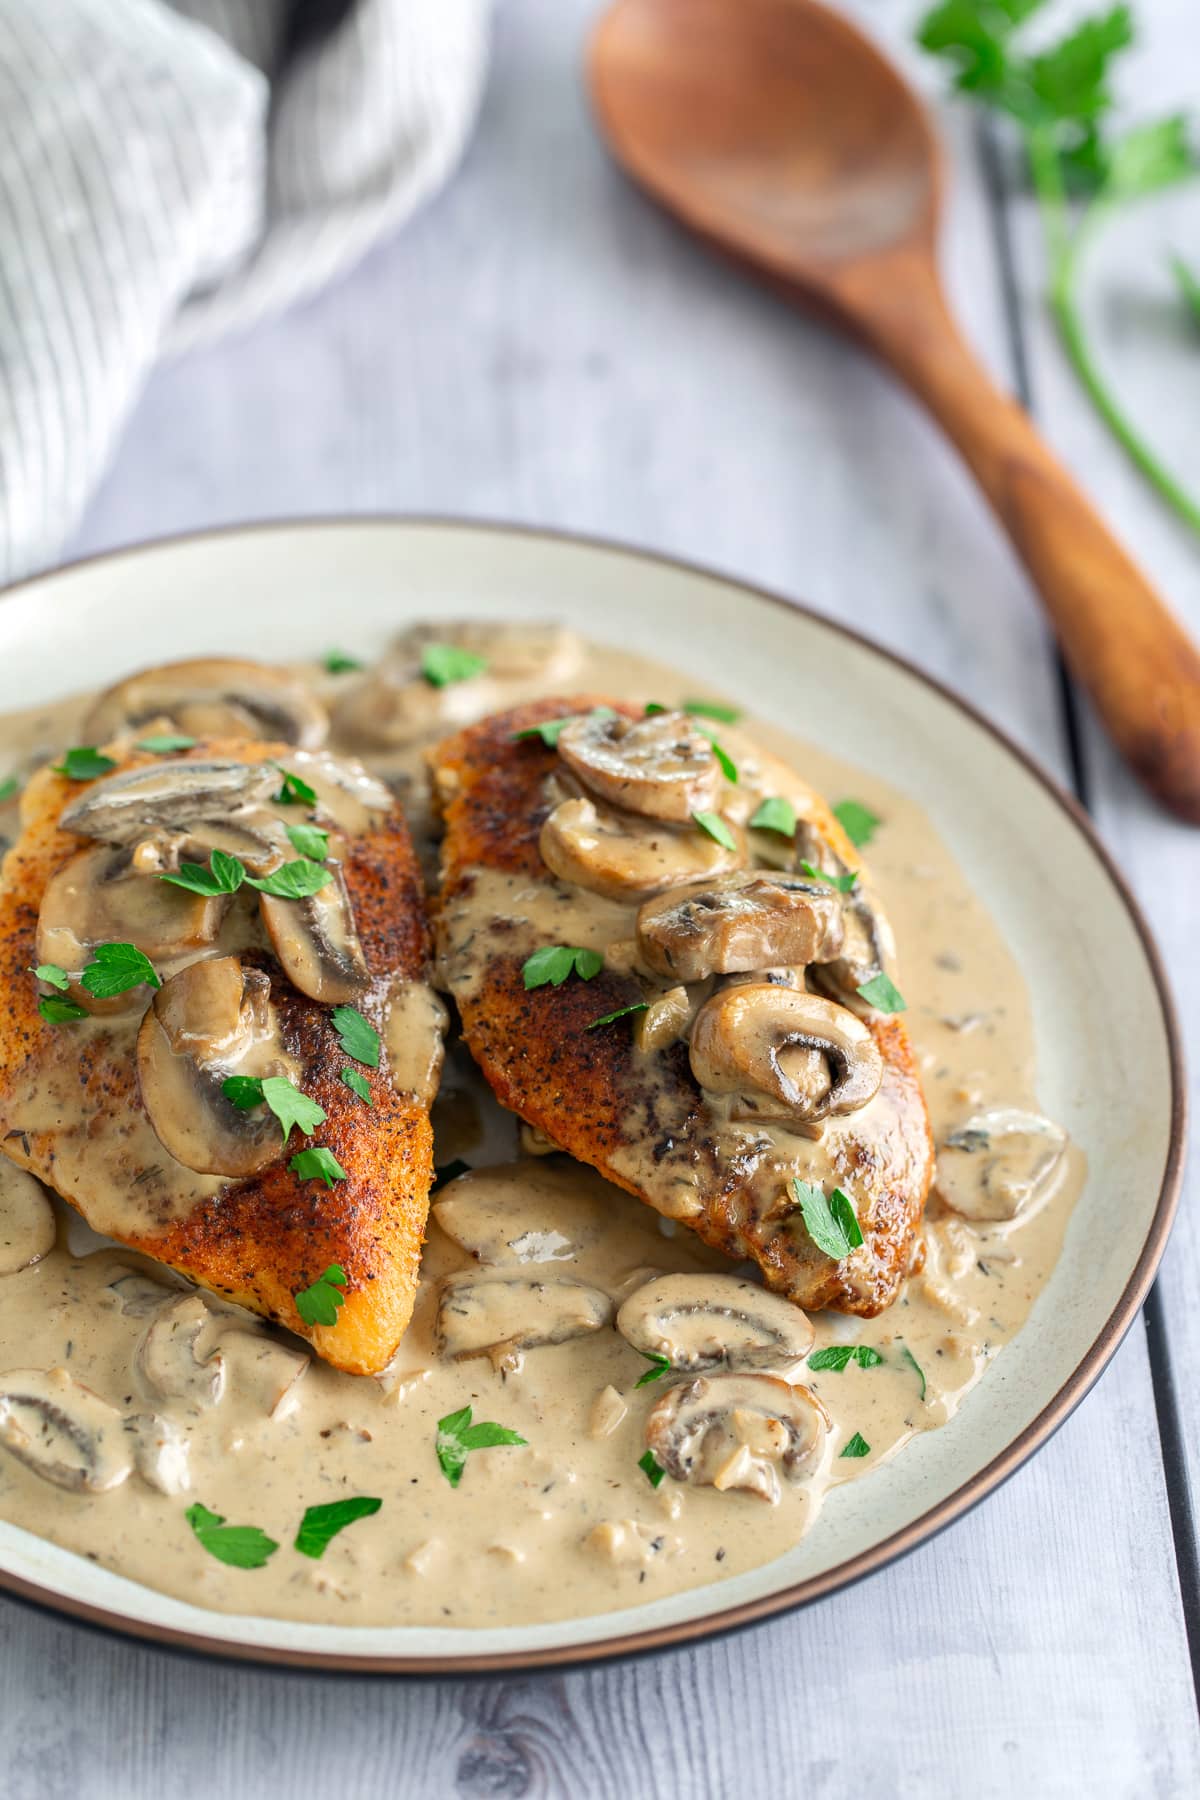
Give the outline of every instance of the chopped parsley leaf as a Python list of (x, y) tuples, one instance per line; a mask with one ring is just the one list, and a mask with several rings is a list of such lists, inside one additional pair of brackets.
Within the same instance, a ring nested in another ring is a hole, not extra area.
[(882, 820), (865, 805), (853, 799), (848, 799), (834, 806), (833, 812), (852, 844), (861, 848), (871, 841)]
[(525, 1446), (527, 1441), (514, 1430), (492, 1422), (472, 1423), (473, 1408), (469, 1405), (438, 1420), (435, 1449), (439, 1465), (451, 1487), (459, 1486), (470, 1452), (484, 1448), (506, 1446)]
[(764, 798), (748, 822), (752, 829), (770, 830), (789, 837), (794, 835), (797, 822), (795, 810), (790, 801), (778, 796), (769, 796)]
[(855, 1432), (840, 1453), (840, 1458), (850, 1458), (855, 1459), (867, 1456), (870, 1452), (871, 1447), (859, 1432)]
[(65, 996), (54, 995), (41, 998), (38, 1003), (39, 1014), (48, 1022), (55, 1023), (73, 1022), (88, 1017), (87, 1009)]
[(671, 1359), (659, 1354), (638, 1351), (652, 1366), (641, 1375), (634, 1387), (640, 1388), (658, 1380), (672, 1368)]
[(648, 1449), (639, 1460), (637, 1465), (646, 1476), (653, 1488), (657, 1489), (665, 1477), (666, 1471), (657, 1461), (652, 1452)]
[(175, 734), (161, 734), (137, 741), (136, 748), (158, 755), (164, 755), (193, 748), (197, 741), (194, 737)]
[(901, 1344), (900, 1349), (900, 1358), (911, 1367), (920, 1380), (920, 1398), (923, 1403), (926, 1397), (927, 1385), (924, 1371), (907, 1345)]
[(70, 977), (67, 971), (60, 966), (55, 964), (47, 963), (38, 965), (31, 970), (37, 978), (60, 990), (66, 990), (70, 984)]
[(421, 674), (430, 685), (439, 688), (469, 679), (485, 671), (488, 665), (485, 657), (451, 644), (433, 643), (424, 646), (421, 653)]
[(592, 1021), (587, 1025), (586, 1030), (591, 1031), (607, 1025), (627, 1015), (638, 1013), (648, 1009), (648, 1003), (644, 1001), (631, 1003)]
[(311, 1285), (297, 1292), (294, 1296), (297, 1311), (303, 1322), (311, 1327), (336, 1325), (340, 1308), (344, 1305), (345, 1297), (340, 1290), (346, 1286), (346, 1275), (341, 1266), (333, 1263)]
[(536, 950), (524, 963), (522, 972), (525, 990), (529, 990), (548, 985), (561, 986), (573, 972), (583, 980), (590, 980), (602, 970), (604, 957), (595, 950), (575, 946), (547, 945)]
[(380, 1511), (383, 1502), (380, 1498), (365, 1496), (350, 1496), (331, 1502), (307, 1507), (293, 1545), (295, 1551), (314, 1559), (320, 1559), (333, 1538), (348, 1526), (360, 1519), (374, 1515)]
[(288, 824), (285, 829), (293, 847), (301, 857), (320, 863), (324, 861), (328, 855), (328, 832), (321, 828), (306, 824)]
[(334, 649), (327, 652), (322, 660), (325, 671), (331, 674), (339, 674), (360, 670), (364, 666), (361, 661), (338, 650)]
[(62, 764), (53, 765), (53, 771), (76, 781), (88, 781), (107, 773), (117, 766), (116, 759), (103, 754), (95, 746), (77, 746), (66, 750)]
[(703, 717), (726, 723), (736, 723), (742, 716), (740, 709), (729, 705), (709, 700), (690, 698), (685, 698), (681, 703), (682, 709), (690, 715)]
[(162, 984), (149, 959), (131, 942), (98, 943), (94, 949), (92, 962), (81, 972), (80, 985), (98, 999), (111, 998), (144, 984), (157, 990)]
[(840, 1188), (835, 1188), (828, 1199), (821, 1188), (793, 1179), (790, 1186), (801, 1209), (805, 1226), (812, 1241), (827, 1255), (840, 1262), (863, 1243), (862, 1232), (851, 1202)]
[(884, 1357), (872, 1347), (865, 1345), (832, 1345), (813, 1353), (808, 1359), (808, 1367), (815, 1372), (826, 1370), (842, 1372), (853, 1362), (863, 1369), (867, 1369), (882, 1365)]
[(256, 1526), (228, 1526), (223, 1517), (196, 1503), (187, 1509), (185, 1517), (201, 1547), (218, 1560), (232, 1567), (248, 1570), (262, 1568), (279, 1546)]
[(356, 1069), (347, 1067), (340, 1070), (340, 1081), (368, 1106), (375, 1106), (368, 1080)]
[(327, 1119), (325, 1109), (317, 1102), (304, 1094), (287, 1078), (278, 1076), (259, 1078), (232, 1076), (222, 1081), (222, 1092), (237, 1108), (246, 1109), (265, 1103), (280, 1123), (283, 1134), (283, 1144), (287, 1144), (291, 1129), (296, 1128), (306, 1136)]
[(332, 1021), (346, 1056), (367, 1067), (378, 1068), (380, 1059), (380, 1040), (378, 1032), (360, 1012), (346, 1004), (333, 1008)]
[(318, 804), (318, 797), (312, 786), (295, 774), (276, 764), (282, 779), (281, 790), (273, 797), (277, 804), (296, 804), (314, 807)]
[(159, 874), (156, 878), (201, 895), (212, 896), (237, 892), (246, 878), (246, 872), (241, 860), (219, 849), (213, 849), (208, 866), (189, 862), (182, 862), (178, 870)]
[(885, 1014), (896, 1014), (906, 1010), (906, 1002), (903, 996), (887, 974), (882, 972), (857, 987), (857, 993), (876, 1010)]
[(288, 1167), (302, 1179), (321, 1179), (327, 1187), (332, 1188), (336, 1180), (347, 1179), (346, 1172), (329, 1149), (323, 1146), (316, 1146), (299, 1151), (290, 1159)]
[(691, 814), (695, 824), (721, 846), (730, 851), (736, 851), (737, 844), (729, 825), (716, 813), (709, 811), (698, 811)]
[(851, 892), (857, 884), (859, 871), (853, 870), (843, 875), (837, 875), (818, 868), (808, 861), (802, 861), (800, 865), (801, 871), (812, 879), (831, 887), (843, 894)]

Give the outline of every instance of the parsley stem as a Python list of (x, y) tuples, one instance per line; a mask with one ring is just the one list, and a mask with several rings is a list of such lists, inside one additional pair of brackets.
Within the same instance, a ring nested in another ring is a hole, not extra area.
[(1113, 208), (1102, 199), (1091, 202), (1073, 232), (1059, 153), (1052, 130), (1032, 125), (1023, 131), (1044, 234), (1049, 268), (1049, 303), (1064, 349), (1095, 409), (1132, 462), (1168, 504), (1194, 530), (1200, 534), (1200, 502), (1191, 496), (1154, 452), (1124, 412), (1095, 361), (1078, 304), (1079, 275), (1084, 253)]

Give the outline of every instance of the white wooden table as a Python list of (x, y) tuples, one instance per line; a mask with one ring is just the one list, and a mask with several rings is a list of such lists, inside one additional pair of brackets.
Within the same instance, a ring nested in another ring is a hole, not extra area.
[[(714, 262), (624, 185), (598, 148), (580, 92), (580, 47), (595, 0), (509, 0), (499, 19), (493, 76), (475, 144), (455, 186), (343, 284), (279, 323), (158, 374), (75, 548), (80, 552), (231, 519), (362, 510), (458, 512), (608, 534), (724, 567), (843, 616), (954, 684), (1087, 798), (1160, 931), (1185, 1015), (1200, 1011), (1195, 895), (1200, 839), (1150, 813), (1079, 707), (1076, 761), (1053, 648), (1023, 576), (955, 461), (906, 398), (858, 354)], [(797, 1616), (694, 1650), (556, 1679), (406, 1684), (262, 1674), (158, 1654), (0, 1602), (0, 1794), (7, 1800), (243, 1796), (678, 1796), (770, 1792), (791, 1797), (1174, 1796), (1200, 1792), (1200, 1748), (1189, 1646), (1200, 1649), (1200, 1602), (1186, 1488), (1200, 1458), (1200, 1229), (1185, 1202), (1147, 1325), (1136, 1326), (1104, 1380), (1047, 1449), (976, 1513), (898, 1566)], [(1035, 411), (1136, 552), (1200, 631), (1200, 549), (1159, 510), (1087, 413), (1044, 325), (1031, 211), (990, 168), (975, 121), (951, 110), (942, 119), (956, 159), (946, 269), (970, 334), (1005, 382), (1027, 369)], [(1156, 250), (1165, 230), (1200, 258), (1200, 190), (1123, 224), (1106, 255), (1100, 325), (1123, 386), (1195, 482), (1200, 465), (1200, 345), (1171, 320)], [(1139, 54), (1138, 106), (1195, 99), (1195, 0), (1138, 0), (1148, 42)], [(852, 10), (901, 51), (915, 8), (906, 0), (858, 0)]]

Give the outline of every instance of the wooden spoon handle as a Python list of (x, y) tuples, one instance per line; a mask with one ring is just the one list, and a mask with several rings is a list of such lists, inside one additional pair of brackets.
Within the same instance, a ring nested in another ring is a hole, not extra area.
[(907, 251), (882, 265), (852, 267), (836, 285), (847, 316), (931, 411), (963, 454), (1038, 587), (1072, 671), (1089, 692), (1110, 734), (1145, 786), (1164, 806), (1192, 824), (1200, 824), (1200, 653), (1191, 638), (1044, 443), (1022, 408), (995, 387), (961, 337), (946, 307), (932, 262), (926, 255)]

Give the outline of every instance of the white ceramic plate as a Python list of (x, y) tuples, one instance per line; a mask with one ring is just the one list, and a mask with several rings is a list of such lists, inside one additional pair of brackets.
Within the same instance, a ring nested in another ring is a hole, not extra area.
[(925, 808), (993, 912), (1027, 972), (1035, 1004), (1041, 1101), (1087, 1151), (1091, 1174), (1058, 1265), (1028, 1324), (949, 1426), (921, 1437), (868, 1480), (840, 1488), (803, 1544), (781, 1560), (737, 1578), (624, 1612), (511, 1630), (343, 1628), (210, 1613), (155, 1593), (6, 1525), (0, 1525), (0, 1587), (81, 1618), (167, 1643), (268, 1662), (434, 1672), (568, 1662), (666, 1645), (767, 1615), (830, 1591), (916, 1545), (988, 1492), (1041, 1444), (1098, 1377), (1136, 1313), (1163, 1250), (1177, 1194), (1184, 1128), (1178, 1041), (1162, 970), (1136, 907), (1078, 809), (981, 718), (911, 668), (816, 615), (695, 569), (593, 542), (444, 522), (360, 521), (280, 525), (204, 535), (90, 561), (11, 591), (0, 610), (1, 705), (26, 705), (115, 678), (137, 664), (237, 647), (262, 658), (320, 653), (331, 643), (372, 653), (409, 619), (436, 615), (557, 618), (599, 639), (666, 660), (787, 727), (802, 683), (806, 733), (909, 793)]

